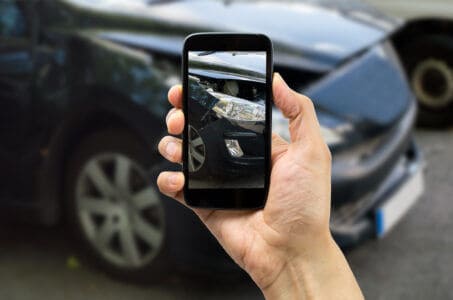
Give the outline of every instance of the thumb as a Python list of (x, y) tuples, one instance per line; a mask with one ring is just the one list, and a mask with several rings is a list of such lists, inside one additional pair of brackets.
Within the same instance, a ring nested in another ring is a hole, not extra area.
[(298, 141), (307, 138), (312, 139), (321, 137), (320, 127), (316, 115), (313, 103), (309, 98), (294, 91), (290, 88), (288, 86), (279, 73), (275, 73), (273, 80), (273, 96), (275, 105), (280, 109), (285, 117), (289, 119), (289, 129), (291, 137), (291, 142)]

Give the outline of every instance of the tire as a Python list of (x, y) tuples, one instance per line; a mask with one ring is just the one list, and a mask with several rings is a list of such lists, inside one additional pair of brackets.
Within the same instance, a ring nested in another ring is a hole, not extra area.
[(410, 82), (418, 101), (419, 106), (418, 119), (418, 125), (425, 127), (432, 127), (439, 128), (448, 126), (453, 124), (453, 38), (445, 35), (423, 35), (414, 40), (406, 44), (399, 52), (405, 66)]
[(166, 255), (166, 224), (164, 208), (153, 177), (144, 170), (149, 170), (152, 162), (151, 152), (136, 138), (127, 131), (120, 129), (101, 130), (90, 135), (81, 142), (71, 157), (67, 165), (65, 183), (65, 202), (66, 216), (77, 244), (82, 251), (81, 256), (107, 273), (118, 279), (140, 283), (152, 282), (162, 278), (162, 270), (170, 268)]

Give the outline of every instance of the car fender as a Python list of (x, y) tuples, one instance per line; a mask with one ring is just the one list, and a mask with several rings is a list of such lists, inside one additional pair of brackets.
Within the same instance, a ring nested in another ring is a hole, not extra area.
[(410, 43), (417, 39), (417, 38), (432, 34), (437, 35), (442, 35), (451, 36), (453, 33), (453, 19), (444, 18), (438, 17), (432, 17), (428, 18), (419, 18), (413, 19), (408, 21), (393, 34), (391, 38), (397, 50), (401, 49), (409, 43)]
[[(151, 116), (149, 112), (136, 104), (112, 93), (95, 89), (87, 89), (90, 93), (84, 103), (80, 103), (67, 114), (52, 138), (40, 171), (38, 187), (38, 204), (40, 208), (40, 220), (45, 224), (55, 224), (61, 217), (60, 201), (63, 190), (63, 180), (66, 163), (79, 142), (86, 136), (97, 130), (114, 127), (125, 128), (143, 142), (145, 147), (150, 150), (150, 155), (156, 157), (156, 163), (154, 167), (158, 168), (166, 163), (158, 156), (157, 141), (166, 134), (164, 122)], [(95, 106), (89, 99), (96, 97)]]

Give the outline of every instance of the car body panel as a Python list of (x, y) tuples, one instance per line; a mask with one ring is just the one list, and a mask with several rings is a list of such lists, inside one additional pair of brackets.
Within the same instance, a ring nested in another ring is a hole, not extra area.
[[(380, 18), (381, 24), (372, 21), (373, 15), (378, 13), (368, 8), (357, 9), (357, 15), (353, 19), (343, 11), (331, 6), (327, 9), (321, 6), (304, 2), (284, 1), (277, 2), (265, 1), (260, 2), (232, 1), (227, 3), (220, 1), (173, 1), (165, 3), (148, 4), (144, 1), (135, 1), (130, 6), (117, 2), (106, 1), (93, 2), (78, 0), (66, 0), (68, 5), (81, 10), (87, 10), (93, 12), (102, 12), (106, 16), (122, 16), (124, 20), (133, 17), (143, 20), (141, 27), (147, 28), (150, 33), (161, 34), (165, 32), (168, 37), (159, 43), (161, 48), (170, 49), (178, 53), (182, 47), (183, 40), (178, 38), (194, 32), (211, 31), (238, 31), (259, 32), (268, 35), (273, 41), (276, 52), (274, 59), (277, 64), (288, 65), (298, 64), (320, 71), (331, 70), (334, 66), (370, 45), (382, 39), (398, 25), (390, 19)], [(104, 37), (109, 37), (119, 41), (135, 43), (137, 39), (146, 39), (142, 34), (126, 36), (114, 30), (112, 32), (103, 34)], [(151, 36), (147, 44), (151, 46), (156, 44)], [(357, 21), (359, 14), (369, 22)], [(219, 20), (229, 20), (234, 18), (234, 22), (219, 22)], [(111, 21), (108, 27), (114, 28), (115, 24)], [(274, 20), (270, 23), (263, 20)], [(156, 22), (159, 26), (156, 32)], [(343, 32), (350, 32), (346, 36)]]
[[(413, 96), (404, 73), (394, 51), (389, 44), (383, 43), (374, 47), (367, 52), (350, 63), (343, 66), (331, 74), (318, 81), (313, 85), (302, 91), (311, 97), (323, 115), (330, 114), (346, 123), (352, 124), (356, 129), (353, 133), (362, 135), (357, 140), (363, 140), (383, 133), (395, 124), (401, 117), (407, 113), (413, 102)], [(349, 88), (354, 85), (353, 89)]]
[[(401, 123), (410, 117), (413, 104), (401, 70), (389, 50), (382, 49), (382, 43), (401, 24), (361, 5), (357, 6), (349, 1), (314, 1), (292, 2), (280, 1), (250, 2), (226, 1), (219, 2), (187, 1), (150, 4), (140, 1), (37, 0), (25, 2), (30, 12), (29, 24), (34, 24), (27, 40), (30, 44), (25, 49), (33, 54), (24, 60), (21, 53), (16, 59), (22, 60), (21, 67), (0, 75), (3, 79), (15, 72), (24, 78), (33, 77), (26, 85), (34, 86), (34, 98), (16, 97), (12, 101), (16, 115), (23, 108), (20, 126), (26, 125), (29, 135), (24, 134), (21, 142), (31, 143), (12, 154), (0, 148), (1, 163), (15, 162), (7, 168), (17, 170), (16, 180), (11, 180), (10, 193), (1, 197), (2, 213), (5, 202), (23, 204), (18, 198), (26, 198), (28, 208), (39, 214), (41, 223), (55, 224), (61, 215), (60, 205), (65, 163), (84, 135), (105, 125), (125, 126), (145, 142), (156, 162), (149, 175), (154, 180), (159, 170), (180, 168), (165, 162), (157, 153), (157, 140), (166, 133), (164, 119), (169, 107), (166, 97), (169, 86), (180, 81), (180, 53), (184, 37), (190, 33), (200, 31), (252, 31), (266, 33), (275, 41), (275, 65), (294, 89), (312, 95), (322, 127), (334, 132), (346, 142), (331, 148), (334, 160), (333, 173), (333, 203), (340, 204), (357, 202), (368, 194), (373, 194), (392, 171), (394, 163), (413, 149), (410, 144), (411, 126), (405, 127), (398, 136), (395, 132)], [(163, 201), (177, 222), (171, 222), (169, 230), (170, 250), (168, 255), (185, 263), (189, 260), (207, 264), (207, 257), (216, 257), (215, 265), (227, 260), (219, 245), (210, 237), (198, 219), (175, 202)], [(352, 157), (360, 163), (354, 167), (339, 168), (339, 163)], [(38, 197), (19, 197), (11, 191), (37, 192)], [(377, 203), (372, 199), (364, 214), (369, 214)], [(371, 73), (374, 68), (382, 70), (387, 76)], [(6, 110), (0, 110), (1, 122), (11, 120), (3, 117)], [(379, 168), (369, 168), (378, 161), (385, 163)], [(390, 187), (399, 184), (399, 178), (391, 181)], [(376, 89), (367, 90), (374, 81)], [(26, 73), (33, 67), (33, 76)], [(392, 151), (378, 152), (387, 147)], [(225, 22), (233, 18), (238, 22)], [(33, 65), (26, 61), (32, 57)], [(421, 163), (417, 157), (413, 164)], [(378, 200), (385, 201), (385, 194)], [(7, 58), (8, 65), (14, 61)], [(193, 243), (202, 239), (204, 243)]]
[(384, 12), (394, 17), (400, 18), (407, 21), (410, 20), (432, 18), (449, 19), (453, 19), (453, 2), (449, 0), (432, 0), (428, 1), (418, 0), (361, 0), (372, 5)]

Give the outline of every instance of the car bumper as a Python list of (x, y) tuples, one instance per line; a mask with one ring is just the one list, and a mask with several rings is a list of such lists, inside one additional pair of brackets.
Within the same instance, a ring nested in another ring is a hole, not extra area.
[[(412, 140), (407, 150), (376, 190), (372, 191), (357, 201), (351, 202), (349, 207), (344, 206), (341, 211), (332, 211), (331, 230), (337, 243), (343, 248), (353, 247), (362, 241), (371, 238), (381, 237), (392, 228), (384, 228), (385, 232), (380, 228), (383, 220), (378, 219), (380, 209), (390, 202), (397, 200), (401, 193), (417, 176), (423, 181), (424, 160), (417, 146)], [(173, 208), (172, 216), (180, 221), (175, 222), (170, 235), (174, 244), (183, 245), (183, 247), (178, 246), (172, 247), (170, 255), (174, 257), (174, 261), (179, 269), (186, 269), (196, 265), (198, 271), (207, 272), (214, 270), (224, 272), (238, 271), (239, 267), (231, 260), (218, 243), (198, 219), (193, 214), (189, 214), (186, 209), (179, 206)], [(413, 201), (400, 212), (397, 219), (393, 220), (392, 227), (408, 211), (420, 195), (415, 193)], [(174, 201), (167, 201), (171, 206), (175, 206)]]
[[(353, 246), (368, 238), (379, 237), (383, 236), (399, 221), (418, 199), (423, 191), (423, 173), (424, 161), (420, 151), (412, 139), (406, 151), (399, 159), (385, 178), (374, 191), (364, 195), (361, 199), (344, 205), (337, 210), (332, 210), (331, 223), (331, 230), (334, 237), (338, 244), (344, 248)], [(389, 221), (384, 220), (385, 214), (392, 214)], [(413, 191), (408, 193), (408, 188)]]
[[(343, 248), (352, 247), (369, 238), (381, 237), (391, 229), (404, 215), (416, 201), (420, 194), (409, 195), (414, 197), (408, 206), (403, 204), (403, 210), (399, 210), (398, 218), (393, 220), (390, 227), (382, 228), (383, 220), (379, 220), (379, 212), (387, 203), (404, 201), (408, 199), (400, 199), (401, 194), (417, 177), (423, 184), (423, 177), (424, 159), (415, 143), (412, 140), (407, 150), (376, 190), (372, 191), (361, 199), (351, 203), (349, 207), (344, 206), (341, 211), (332, 211), (331, 230), (337, 243)], [(219, 271), (224, 272), (238, 271), (239, 267), (231, 260), (218, 243), (198, 219), (193, 214), (189, 215), (185, 208), (173, 207), (172, 216), (179, 220), (173, 227), (171, 236), (174, 243), (185, 247), (176, 246), (171, 248), (171, 253), (178, 268), (183, 270), (196, 265), (198, 271), (205, 272)], [(167, 201), (173, 205), (175, 201)]]
[[(344, 105), (338, 105), (335, 114), (343, 115), (361, 108), (357, 113), (365, 119), (370, 119), (384, 129), (376, 136), (380, 139), (377, 144), (364, 141), (355, 147), (351, 147), (342, 152), (333, 153), (332, 182), (332, 199), (331, 230), (338, 244), (343, 247), (351, 247), (368, 238), (382, 236), (404, 215), (420, 196), (419, 192), (408, 202), (400, 195), (414, 182), (423, 186), (423, 159), (412, 138), (412, 129), (416, 114), (416, 103), (398, 62), (390, 48), (385, 46), (377, 46), (338, 70), (305, 91), (321, 107), (328, 107), (331, 102), (340, 99)], [(384, 219), (390, 203), (404, 204), (390, 223)], [(220, 260), (219, 253), (212, 252), (209, 256)], [(363, 105), (363, 99), (367, 99), (367, 105)], [(374, 78), (367, 81), (363, 78)], [(378, 76), (372, 76), (378, 72)], [(380, 112), (377, 116), (376, 111)]]
[[(264, 142), (263, 135), (249, 130), (245, 130), (237, 126), (232, 125), (230, 122), (224, 119), (220, 119), (215, 122), (207, 126), (199, 132), (205, 142), (207, 155), (212, 159), (214, 153), (215, 160), (207, 163), (213, 163), (210, 167), (210, 173), (227, 178), (246, 177), (256, 174), (258, 170), (264, 170)], [(233, 140), (237, 142), (241, 149), (243, 155), (239, 157), (235, 157), (230, 153), (226, 144), (225, 140)]]

